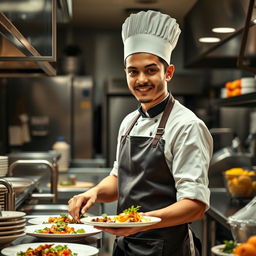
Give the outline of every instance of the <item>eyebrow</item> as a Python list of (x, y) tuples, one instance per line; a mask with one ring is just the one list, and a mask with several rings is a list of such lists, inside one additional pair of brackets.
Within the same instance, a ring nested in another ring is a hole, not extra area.
[[(145, 68), (151, 67), (154, 66), (158, 66), (156, 64), (152, 63), (153, 64), (149, 64), (145, 66), (143, 67)], [(130, 67), (127, 67), (127, 69), (137, 69), (137, 67), (132, 66), (128, 66)]]

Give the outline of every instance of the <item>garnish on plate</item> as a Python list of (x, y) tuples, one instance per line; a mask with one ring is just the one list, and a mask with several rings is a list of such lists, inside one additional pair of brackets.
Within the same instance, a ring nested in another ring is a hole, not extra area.
[(54, 224), (50, 227), (46, 227), (42, 229), (35, 230), (35, 233), (50, 234), (79, 234), (87, 232), (83, 229), (77, 229), (76, 231), (74, 227), (71, 227), (67, 225), (69, 224), (61, 223), (63, 224), (58, 223), (56, 224)]
[(237, 243), (235, 241), (231, 240), (224, 240), (224, 243), (225, 245), (223, 249), (221, 249), (222, 252), (227, 253), (232, 253), (234, 249), (237, 245)]
[(92, 219), (92, 222), (102, 222), (115, 223), (134, 222), (143, 222), (150, 221), (150, 219), (145, 217), (138, 212), (141, 207), (142, 206), (136, 206), (136, 208), (133, 204), (132, 206), (124, 210), (123, 211), (123, 212), (118, 215), (113, 217), (109, 217), (108, 215), (104, 213), (101, 217), (97, 217)]

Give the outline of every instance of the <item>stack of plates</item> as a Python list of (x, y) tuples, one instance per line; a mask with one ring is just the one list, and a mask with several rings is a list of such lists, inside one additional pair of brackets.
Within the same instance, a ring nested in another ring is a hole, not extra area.
[(241, 92), (242, 94), (251, 93), (256, 91), (256, 81), (254, 77), (243, 77), (245, 78), (241, 78)]
[(25, 217), (24, 219), (25, 214), (24, 212), (12, 211), (2, 211), (2, 216), (0, 216), (0, 244), (5, 244), (10, 242), (20, 237), (25, 236)]
[(0, 156), (0, 177), (5, 177), (7, 173), (8, 167), (8, 157), (6, 156)]
[(4, 189), (0, 188), (0, 209), (5, 210), (5, 204), (7, 193), (6, 189)]

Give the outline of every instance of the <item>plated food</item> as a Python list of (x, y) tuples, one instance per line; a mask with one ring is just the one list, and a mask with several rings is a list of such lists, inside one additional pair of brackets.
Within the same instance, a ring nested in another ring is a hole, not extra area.
[(106, 214), (102, 214), (102, 216), (99, 216), (82, 218), (81, 221), (83, 223), (96, 226), (115, 227), (125, 227), (138, 226), (136, 227), (142, 226), (151, 225), (161, 221), (161, 219), (156, 217), (146, 216), (144, 216), (140, 213), (137, 211), (140, 209), (140, 205), (136, 207), (132, 206), (131, 207), (125, 210), (121, 213), (119, 215), (109, 216)]
[(16, 254), (19, 256), (36, 256), (40, 255), (49, 256), (61, 256), (65, 255), (66, 256), (77, 256), (77, 253), (73, 253), (71, 249), (66, 245), (59, 245), (47, 244), (43, 244), (45, 245), (40, 245), (34, 249), (30, 247), (25, 251), (21, 251)]
[(233, 253), (229, 253), (223, 252), (223, 248), (224, 249), (226, 245), (224, 244), (219, 244), (221, 245), (217, 245), (211, 248), (211, 251), (214, 255), (219, 256), (234, 256), (234, 255)]
[(101, 232), (101, 231), (94, 228), (90, 226), (82, 224), (66, 224), (62, 225), (54, 224), (42, 224), (40, 225), (34, 225), (28, 226), (26, 227), (26, 231), (27, 235), (29, 235), (42, 239), (46, 241), (50, 241), (54, 240), (63, 241), (78, 240), (88, 236), (91, 236)]
[(47, 224), (60, 223), (75, 224), (79, 224), (79, 222), (74, 221), (71, 216), (65, 213), (63, 213), (58, 216), (45, 216), (34, 218), (27, 221), (31, 224)]
[(35, 230), (36, 233), (51, 234), (77, 234), (83, 233), (87, 232), (83, 229), (85, 228), (75, 229), (74, 227), (70, 227), (68, 224), (64, 223), (56, 223), (58, 224), (54, 224), (49, 227), (47, 226), (41, 229), (39, 229)]
[[(49, 256), (64, 256), (62, 255), (69, 256), (89, 256), (98, 255), (99, 250), (96, 248), (91, 246), (79, 244), (69, 243), (52, 243), (48, 244), (40, 243), (31, 243), (27, 244), (23, 244), (12, 246), (2, 249), (1, 253), (5, 256), (36, 256), (40, 255)], [(45, 254), (39, 254), (40, 251), (44, 251)], [(50, 254), (50, 251), (55, 251), (55, 254)], [(60, 253), (63, 252), (62, 254)]]

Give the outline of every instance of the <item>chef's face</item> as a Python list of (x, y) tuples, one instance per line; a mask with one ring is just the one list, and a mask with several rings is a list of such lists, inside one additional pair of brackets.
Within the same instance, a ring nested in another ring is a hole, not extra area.
[(166, 97), (168, 93), (167, 86), (167, 82), (171, 80), (174, 70), (174, 66), (172, 65), (168, 66), (166, 71), (164, 65), (157, 56), (151, 54), (145, 53), (137, 53), (131, 55), (126, 58), (126, 65), (125, 69), (128, 86), (131, 92), (141, 104), (144, 111), (148, 110), (150, 108), (154, 105), (162, 101)]

